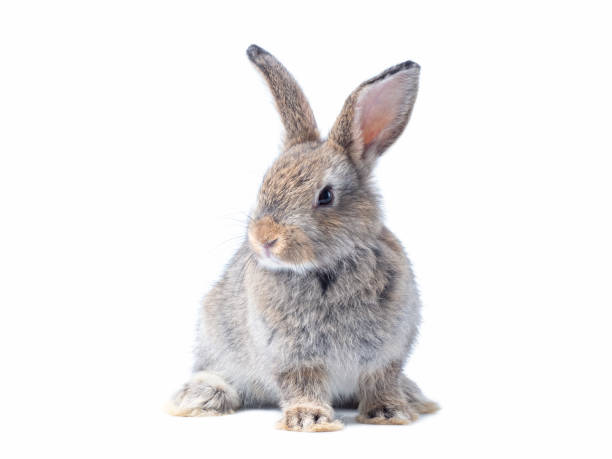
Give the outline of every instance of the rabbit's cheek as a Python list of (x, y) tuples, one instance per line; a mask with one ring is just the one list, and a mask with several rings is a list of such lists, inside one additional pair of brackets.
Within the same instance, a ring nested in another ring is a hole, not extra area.
[(283, 236), (277, 249), (279, 251), (275, 255), (282, 260), (294, 264), (303, 264), (315, 262), (314, 252), (311, 240), (308, 237), (298, 226), (289, 226), (285, 228)]

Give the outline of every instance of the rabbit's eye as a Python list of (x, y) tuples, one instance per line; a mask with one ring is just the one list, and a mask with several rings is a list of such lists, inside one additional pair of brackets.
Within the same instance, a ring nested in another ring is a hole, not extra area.
[(326, 186), (319, 194), (317, 201), (317, 206), (323, 206), (330, 205), (333, 201), (334, 196), (332, 191), (331, 186)]

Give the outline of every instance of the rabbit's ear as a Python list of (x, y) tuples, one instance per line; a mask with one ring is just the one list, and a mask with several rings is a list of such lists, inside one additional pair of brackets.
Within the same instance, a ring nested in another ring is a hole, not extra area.
[(298, 84), (292, 76), (274, 56), (256, 45), (251, 45), (247, 50), (248, 57), (258, 68), (265, 78), (275, 99), (276, 106), (281, 117), (285, 130), (285, 137), (284, 142), (285, 150), (296, 144), (312, 141), (319, 141), (320, 138), (313, 113), (307, 100)]
[(420, 67), (415, 62), (408, 61), (388, 69), (379, 75), (361, 84), (348, 98), (329, 135), (329, 140), (346, 150), (355, 164), (365, 175), (370, 172), (376, 159), (398, 138), (403, 131), (409, 119), (417, 94)]

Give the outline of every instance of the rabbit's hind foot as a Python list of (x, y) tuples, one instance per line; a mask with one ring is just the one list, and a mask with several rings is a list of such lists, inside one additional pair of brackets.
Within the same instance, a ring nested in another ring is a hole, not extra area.
[(186, 383), (171, 399), (166, 406), (166, 410), (170, 415), (191, 417), (198, 416), (211, 416), (229, 414), (233, 413), (240, 405), (240, 398), (236, 390), (232, 387), (221, 377), (213, 372), (201, 371), (193, 374), (191, 380)]
[(441, 407), (436, 402), (432, 401), (426, 397), (424, 395), (416, 383), (402, 374), (400, 377), (400, 381), (401, 387), (406, 397), (411, 409), (419, 414), (429, 414), (437, 412)]

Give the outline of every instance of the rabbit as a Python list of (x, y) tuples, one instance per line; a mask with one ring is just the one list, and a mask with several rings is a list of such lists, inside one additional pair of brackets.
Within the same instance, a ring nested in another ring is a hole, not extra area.
[(414, 343), (419, 328), (421, 303), (410, 263), (398, 239), (384, 226), (379, 197), (370, 179), (375, 162), (402, 133), (410, 117), (417, 94), (420, 68), (415, 62), (405, 61), (362, 83), (347, 99), (327, 139), (322, 141), (310, 106), (297, 82), (273, 55), (253, 44), (246, 53), (267, 81), (285, 129), (282, 153), (265, 173), (243, 242), (218, 281), (204, 299), (199, 322), (193, 376), (169, 401), (168, 412), (178, 416), (203, 416), (229, 414), (241, 407), (280, 406), (283, 415), (276, 427), (287, 430), (312, 432), (341, 430), (344, 424), (334, 417), (333, 407), (358, 408), (357, 422), (373, 424), (409, 424), (421, 414), (435, 412), (439, 405), (425, 397), (417, 385), (401, 372)]

